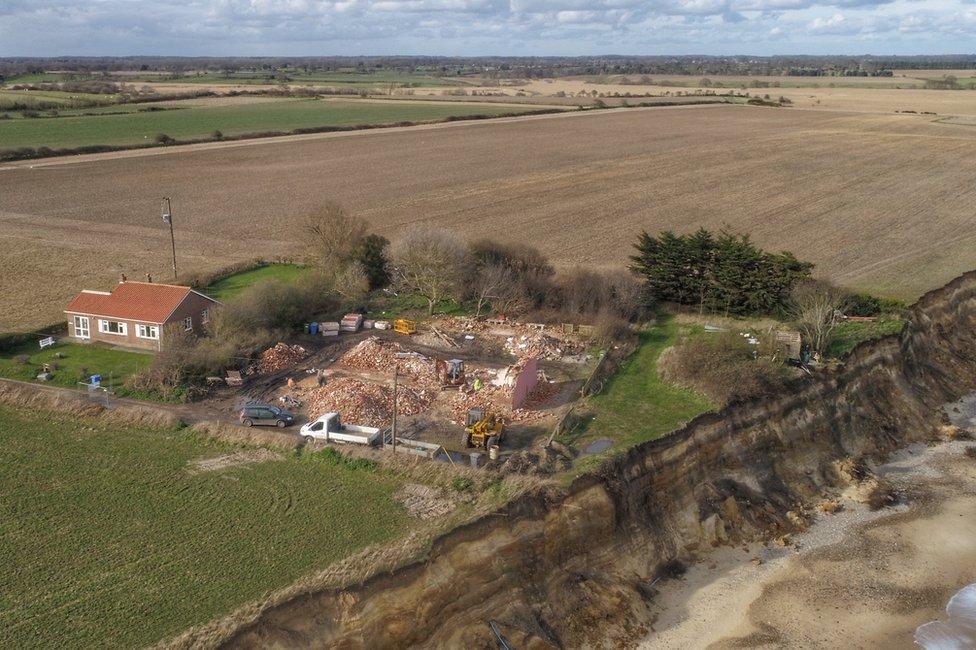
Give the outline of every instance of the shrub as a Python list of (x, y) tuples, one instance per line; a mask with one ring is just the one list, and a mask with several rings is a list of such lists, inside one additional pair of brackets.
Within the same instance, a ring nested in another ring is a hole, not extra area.
[(678, 385), (701, 392), (720, 405), (734, 400), (750, 398), (764, 394), (781, 385), (789, 378), (789, 369), (773, 357), (772, 342), (767, 342), (757, 350), (742, 337), (732, 333), (725, 334), (692, 336), (685, 339), (662, 353), (658, 362), (659, 372), (664, 379)]
[(451, 481), (451, 485), (452, 489), (459, 493), (464, 493), (472, 491), (474, 484), (471, 478), (463, 476), (454, 476)]
[(604, 346), (623, 340), (632, 334), (628, 321), (616, 315), (604, 313), (599, 316), (595, 322), (591, 341), (597, 345)]
[(308, 455), (309, 458), (345, 468), (354, 471), (358, 470), (371, 472), (376, 470), (377, 466), (376, 462), (370, 459), (362, 458), (349, 458), (344, 455), (333, 447), (326, 447)]
[(847, 296), (843, 302), (841, 309), (848, 316), (868, 317), (892, 313), (902, 313), (906, 308), (905, 302), (895, 299), (881, 298), (862, 293), (854, 293)]
[(155, 136), (154, 141), (158, 144), (165, 145), (169, 145), (173, 144), (177, 141), (170, 136), (164, 133), (160, 133)]
[(372, 290), (388, 287), (390, 279), (389, 263), (387, 253), (389, 242), (386, 238), (376, 234), (369, 234), (362, 239), (352, 251), (352, 256), (360, 265), (368, 281), (369, 287)]
[(572, 313), (595, 315), (604, 314), (627, 320), (633, 319), (643, 314), (648, 302), (644, 297), (641, 285), (633, 276), (623, 271), (600, 272), (588, 269), (577, 268), (556, 277), (553, 290), (549, 292), (550, 299), (549, 303), (550, 307)]
[(19, 365), (27, 365), (30, 359), (29, 355), (23, 354), (19, 354), (14, 357), (15, 363)]
[[(547, 259), (539, 250), (529, 245), (498, 242), (490, 239), (481, 239), (472, 243), (469, 248), (473, 261), (472, 270), (487, 277), (471, 278), (466, 282), (470, 294), (466, 297), (478, 299), (479, 295), (471, 295), (472, 290), (477, 294), (492, 294), (487, 299), (495, 310), (504, 313), (517, 313), (542, 306), (549, 302), (554, 271)], [(494, 286), (486, 292), (486, 283)]]

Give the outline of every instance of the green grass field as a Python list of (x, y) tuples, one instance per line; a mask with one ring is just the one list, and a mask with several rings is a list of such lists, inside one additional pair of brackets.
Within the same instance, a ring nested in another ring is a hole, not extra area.
[(385, 473), (345, 467), (320, 455), (306, 455), (200, 473), (188, 472), (187, 461), (226, 454), (234, 448), (199, 438), (185, 430), (142, 430), (110, 426), (94, 420), (0, 406), (0, 557), (0, 648), (141, 648), (224, 614), (370, 545), (404, 533), (409, 524), (405, 511), (391, 498), (399, 481)]
[[(86, 380), (93, 374), (103, 375), (102, 386), (112, 390), (120, 389), (125, 378), (140, 371), (151, 363), (153, 357), (149, 354), (117, 350), (95, 344), (85, 345), (62, 341), (41, 350), (36, 343), (29, 343), (11, 350), (0, 352), (0, 377), (25, 381), (36, 381), (37, 374), (41, 372), (45, 363), (57, 366), (52, 370), (53, 378), (49, 384), (77, 389), (79, 381)], [(26, 357), (27, 363), (19, 363), (18, 357)]]
[(190, 83), (206, 85), (233, 85), (246, 84), (261, 85), (282, 83), (292, 85), (351, 86), (367, 88), (390, 86), (454, 86), (460, 84), (456, 79), (440, 77), (417, 73), (404, 73), (388, 70), (365, 73), (353, 71), (306, 71), (298, 69), (280, 69), (276, 71), (253, 71), (243, 70), (235, 73), (211, 72), (189, 73), (179, 77), (161, 77), (157, 75), (137, 75), (126, 78), (132, 82), (160, 81), (170, 83)]
[(903, 320), (894, 316), (885, 316), (874, 321), (862, 322), (849, 321), (841, 323), (835, 328), (833, 341), (828, 345), (826, 353), (828, 357), (841, 357), (847, 354), (860, 342), (874, 339), (900, 332), (904, 324)]
[(118, 100), (118, 96), (112, 95), (67, 92), (57, 91), (40, 91), (12, 90), (0, 88), (0, 111), (13, 110), (17, 107), (25, 105), (32, 109), (39, 110), (81, 108), (112, 104)]
[(663, 350), (675, 342), (679, 327), (670, 317), (662, 317), (657, 325), (641, 333), (639, 347), (616, 374), (607, 382), (603, 390), (589, 400), (589, 409), (595, 417), (587, 421), (580, 431), (572, 435), (572, 442), (579, 449), (584, 449), (587, 443), (596, 439), (606, 438), (614, 441), (613, 446), (603, 454), (585, 458), (573, 469), (576, 474), (591, 466), (607, 454), (650, 440), (658, 438), (676, 429), (696, 416), (714, 408), (707, 398), (691, 391), (671, 385), (660, 378), (657, 371), (657, 360)]
[(30, 147), (73, 148), (88, 145), (131, 145), (152, 142), (159, 133), (179, 140), (209, 137), (217, 129), (227, 136), (330, 126), (351, 127), (361, 125), (393, 124), (403, 121), (418, 122), (439, 120), (453, 116), (494, 115), (530, 111), (533, 107), (517, 108), (484, 104), (450, 103), (361, 102), (308, 99), (284, 99), (274, 102), (217, 106), (194, 106), (178, 110), (112, 115), (0, 120), (0, 147), (7, 149)]
[(54, 83), (67, 80), (68, 76), (62, 73), (54, 72), (43, 72), (39, 73), (33, 73), (13, 76), (6, 79), (6, 85), (23, 84), (48, 83)]
[(306, 271), (306, 267), (290, 264), (271, 264), (234, 274), (220, 280), (202, 290), (207, 295), (219, 301), (224, 301), (237, 295), (251, 285), (268, 280), (276, 280), (288, 283), (294, 281)]

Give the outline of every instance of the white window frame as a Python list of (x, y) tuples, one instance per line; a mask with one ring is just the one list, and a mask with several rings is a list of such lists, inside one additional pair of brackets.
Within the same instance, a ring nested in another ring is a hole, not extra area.
[(209, 323), (209, 309), (203, 309), (201, 312), (201, 324), (205, 324)]
[[(110, 334), (120, 336), (127, 336), (127, 323), (120, 321), (113, 321), (105, 319), (99, 319), (98, 323), (99, 325), (99, 333)], [(113, 323), (117, 325), (119, 331), (112, 331), (108, 328), (110, 323)]]
[(183, 319), (183, 323), (185, 331), (192, 331), (193, 327), (192, 316), (188, 316)]
[(155, 340), (159, 340), (159, 329), (157, 325), (149, 324), (136, 324), (136, 334), (137, 338)]
[(86, 316), (74, 315), (74, 335), (76, 338), (87, 339), (91, 339), (90, 324), (90, 318)]

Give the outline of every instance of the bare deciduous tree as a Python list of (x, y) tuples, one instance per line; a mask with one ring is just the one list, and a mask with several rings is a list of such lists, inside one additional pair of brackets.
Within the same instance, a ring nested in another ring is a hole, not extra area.
[(832, 341), (834, 332), (838, 322), (837, 312), (843, 304), (846, 294), (834, 285), (824, 281), (807, 281), (799, 284), (793, 289), (791, 296), (793, 316), (812, 351), (817, 354), (822, 355)]
[(428, 313), (432, 315), (434, 307), (439, 301), (457, 294), (467, 259), (468, 252), (465, 244), (451, 231), (427, 226), (417, 226), (405, 231), (392, 247), (391, 254), (394, 267), (394, 282), (400, 289), (423, 297), (428, 303)]
[(492, 263), (483, 263), (477, 265), (472, 278), (469, 280), (468, 287), (469, 295), (476, 301), (476, 312), (475, 317), (479, 318), (483, 310), (489, 303), (497, 307), (504, 297), (510, 294), (513, 286), (517, 284), (514, 273), (508, 268), (500, 264)]
[(306, 246), (306, 253), (310, 263), (324, 266), (347, 263), (354, 258), (355, 251), (367, 235), (367, 224), (362, 220), (351, 215), (342, 207), (336, 203), (328, 202), (311, 212), (306, 216), (302, 225), (303, 240)]

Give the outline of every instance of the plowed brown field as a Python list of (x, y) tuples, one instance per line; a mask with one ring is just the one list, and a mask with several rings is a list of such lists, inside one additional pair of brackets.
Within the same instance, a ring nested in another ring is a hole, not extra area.
[(325, 200), (336, 200), (369, 219), (378, 231), (391, 236), (408, 224), (430, 220), (470, 236), (489, 235), (534, 243), (562, 264), (624, 265), (637, 231), (731, 226), (751, 233), (759, 243), (773, 249), (789, 249), (817, 263), (817, 271), (847, 285), (911, 299), (976, 264), (976, 127), (933, 122), (931, 117), (723, 106), (623, 110), (293, 138), (110, 155), (0, 167), (0, 331), (57, 320), (66, 300), (80, 288), (107, 288), (122, 271), (139, 278), (146, 270), (165, 280), (170, 243), (159, 214), (159, 196), (173, 196), (180, 263), (185, 270), (214, 268), (238, 259), (294, 254), (300, 238), (295, 226), (302, 214)]

